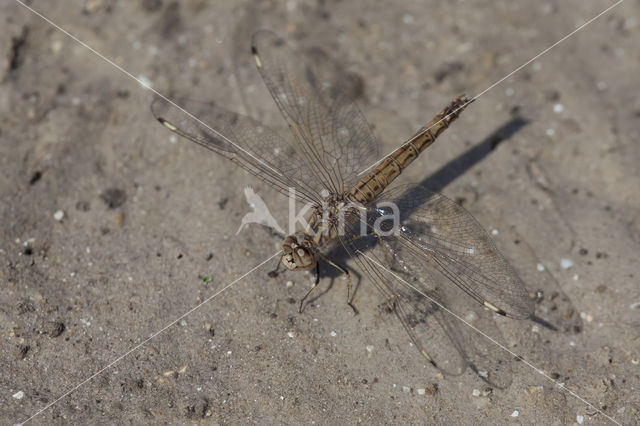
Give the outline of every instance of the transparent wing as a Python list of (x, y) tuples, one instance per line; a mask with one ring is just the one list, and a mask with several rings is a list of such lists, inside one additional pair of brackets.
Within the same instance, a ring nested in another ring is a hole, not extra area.
[[(442, 195), (418, 185), (404, 185), (385, 192), (376, 201), (376, 207), (367, 209), (367, 228), (374, 232), (379, 218), (393, 214), (393, 206), (398, 209), (399, 221), (396, 232), (383, 238), (401, 268), (409, 272), (415, 273), (428, 269), (437, 271), (478, 302), (498, 313), (516, 319), (528, 319), (534, 314), (534, 304), (518, 275), (497, 248), (489, 236), (471, 214), (458, 204)], [(377, 228), (384, 232), (390, 232), (393, 222), (385, 219)]]
[[(385, 297), (390, 308), (395, 312), (418, 349), (439, 368), (450, 373), (468, 365), (485, 380), (497, 386), (507, 386), (511, 378), (507, 353), (485, 338), (501, 341), (501, 336), (492, 320), (482, 306), (489, 308), (494, 312), (514, 318), (531, 318), (534, 310), (533, 303), (519, 277), (472, 215), (452, 200), (418, 185), (405, 185), (382, 193), (374, 207), (362, 208), (359, 213), (347, 214), (344, 233), (340, 240), (354, 260)], [(452, 313), (473, 325), (477, 330), (463, 324)], [(445, 338), (434, 338), (438, 329), (443, 330)], [(466, 294), (479, 303), (474, 305)], [(442, 358), (450, 366), (442, 365)]]
[(298, 142), (294, 147), (298, 156), (303, 162), (310, 177), (309, 182), (317, 192), (325, 189), (332, 193), (341, 193), (351, 188), (359, 179), (357, 174), (378, 159), (378, 146), (366, 120), (353, 101), (352, 81), (341, 81), (344, 76), (339, 74), (329, 60), (322, 60), (317, 56), (307, 63), (298, 59), (282, 39), (269, 31), (259, 31), (252, 37), (252, 49), (260, 74)]
[(494, 321), (483, 308), (469, 299), (455, 294), (442, 276), (427, 269), (419, 268), (411, 271), (401, 268), (399, 263), (393, 256), (389, 247), (383, 239), (382, 246), (375, 237), (365, 237), (343, 242), (345, 247), (361, 270), (365, 273), (386, 298), (388, 309), (397, 316), (418, 351), (438, 369), (446, 375), (460, 375), (469, 367), (486, 382), (496, 387), (507, 388), (511, 382), (512, 374), (509, 354), (487, 339), (487, 336), (496, 341), (501, 342), (501, 335)]
[(296, 158), (296, 152), (292, 143), (261, 123), (248, 117), (228, 111), (212, 103), (203, 103), (182, 99), (176, 102), (179, 108), (162, 98), (156, 97), (151, 106), (154, 116), (170, 130), (232, 161), (275, 188), (285, 195), (290, 197), (289, 188), (295, 188), (297, 198), (309, 202), (318, 202), (324, 198), (309, 183), (309, 176), (306, 172), (304, 163)]

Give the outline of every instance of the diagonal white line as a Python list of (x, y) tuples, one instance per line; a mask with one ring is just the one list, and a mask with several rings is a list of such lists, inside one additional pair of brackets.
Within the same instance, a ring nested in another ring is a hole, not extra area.
[(70, 389), (50, 403), (39, 410), (20, 424), (26, 423), (33, 419), (55, 404), (69, 395), (94, 378), (113, 366), (120, 361), (143, 346), (151, 340), (165, 331), (198, 309), (253, 272), (281, 253), (281, 251), (279, 251), (267, 259), (255, 266), (250, 270), (222, 288), (199, 304), (173, 320), (159, 330), (153, 333), (143, 341), (109, 363), (105, 366)]
[(283, 174), (272, 168), (262, 160), (253, 155), (253, 154), (235, 143), (217, 130), (211, 127), (176, 103), (133, 75), (122, 67), (103, 55), (99, 52), (47, 18), (26, 4), (21, 0), (14, 0), (18, 3), (79, 44), (86, 48), (97, 56), (117, 69), (127, 76), (134, 80), (144, 88), (149, 90), (187, 115), (205, 127), (213, 133), (232, 145), (239, 150), (247, 154), (255, 160), (280, 176)]
[[(508, 78), (540, 57), (584, 28), (591, 23), (617, 6), (625, 0), (618, 0), (618, 1), (578, 27), (574, 30), (536, 55), (532, 58), (515, 69), (505, 76), (500, 79), (453, 111), (454, 114), (461, 110), (484, 94), (498, 85)], [(363, 174), (382, 161), (395, 151), (395, 149), (381, 158), (359, 173), (358, 176)], [(441, 119), (425, 130), (427, 130), (443, 121)]]
[(357, 249), (357, 253), (365, 257), (408, 287), (425, 297), (442, 309), (456, 318), (486, 338), (490, 341), (516, 358), (552, 382), (560, 388), (566, 391), (582, 402), (593, 408), (615, 424), (621, 425), (621, 424), (585, 399), (565, 386), (561, 383), (555, 380), (541, 369), (537, 367), (520, 355), (515, 353), (467, 321), (444, 306), (439, 302), (406, 281), (376, 260)]

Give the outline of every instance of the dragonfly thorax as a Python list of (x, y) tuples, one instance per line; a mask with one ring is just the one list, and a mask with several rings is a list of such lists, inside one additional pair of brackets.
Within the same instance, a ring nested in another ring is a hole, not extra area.
[(354, 206), (341, 195), (337, 194), (328, 198), (321, 204), (316, 205), (307, 219), (307, 226), (305, 232), (316, 246), (321, 247), (336, 241), (340, 234), (340, 229), (344, 229), (345, 218), (351, 216)]

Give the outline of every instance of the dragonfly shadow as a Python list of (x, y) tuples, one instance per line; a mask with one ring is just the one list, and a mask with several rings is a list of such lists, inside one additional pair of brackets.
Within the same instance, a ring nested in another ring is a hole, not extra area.
[(498, 128), (488, 136), (481, 142), (457, 157), (420, 182), (420, 185), (436, 192), (441, 192), (448, 185), (486, 157), (502, 143), (508, 140), (530, 122), (523, 118), (518, 116), (511, 119)]

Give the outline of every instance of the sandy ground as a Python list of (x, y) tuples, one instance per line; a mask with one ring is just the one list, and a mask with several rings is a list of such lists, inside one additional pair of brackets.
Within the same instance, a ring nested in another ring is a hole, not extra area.
[[(256, 224), (234, 235), (248, 207), (242, 190), (250, 184), (281, 219), (287, 210), (286, 199), (219, 157), (173, 136), (151, 117), (149, 91), (14, 1), (2, 2), (0, 101), (0, 417), (3, 424), (20, 423), (46, 407), (30, 424), (250, 423), (581, 424), (637, 423), (640, 416), (640, 297), (637, 257), (640, 241), (639, 55), (640, 1), (628, 0), (480, 97), (399, 182), (422, 182), (460, 202), (495, 236), (532, 291), (544, 290), (536, 312), (558, 325), (555, 332), (530, 321), (498, 320), (503, 344), (526, 361), (518, 361), (479, 336), (477, 340), (507, 360), (501, 368), (510, 385), (504, 389), (488, 385), (472, 372), (444, 377), (423, 361), (394, 317), (378, 308), (383, 299), (364, 278), (357, 294), (358, 316), (346, 305), (344, 280), (322, 280), (322, 294), (299, 315), (298, 302), (310, 285), (311, 273), (266, 276), (276, 261), (270, 261), (170, 327), (170, 323), (277, 252), (281, 240)], [(386, 153), (409, 136), (459, 93), (476, 95), (609, 6), (612, 2), (548, 1), (368, 2), (364, 1), (252, 2), (66, 0), (58, 2), (30, 1), (39, 12), (130, 72), (164, 93), (209, 100), (268, 121), (277, 111), (250, 67), (249, 34), (259, 27), (275, 30), (298, 48), (321, 47), (360, 82), (359, 104)], [(567, 386), (563, 390), (527, 363)]]

